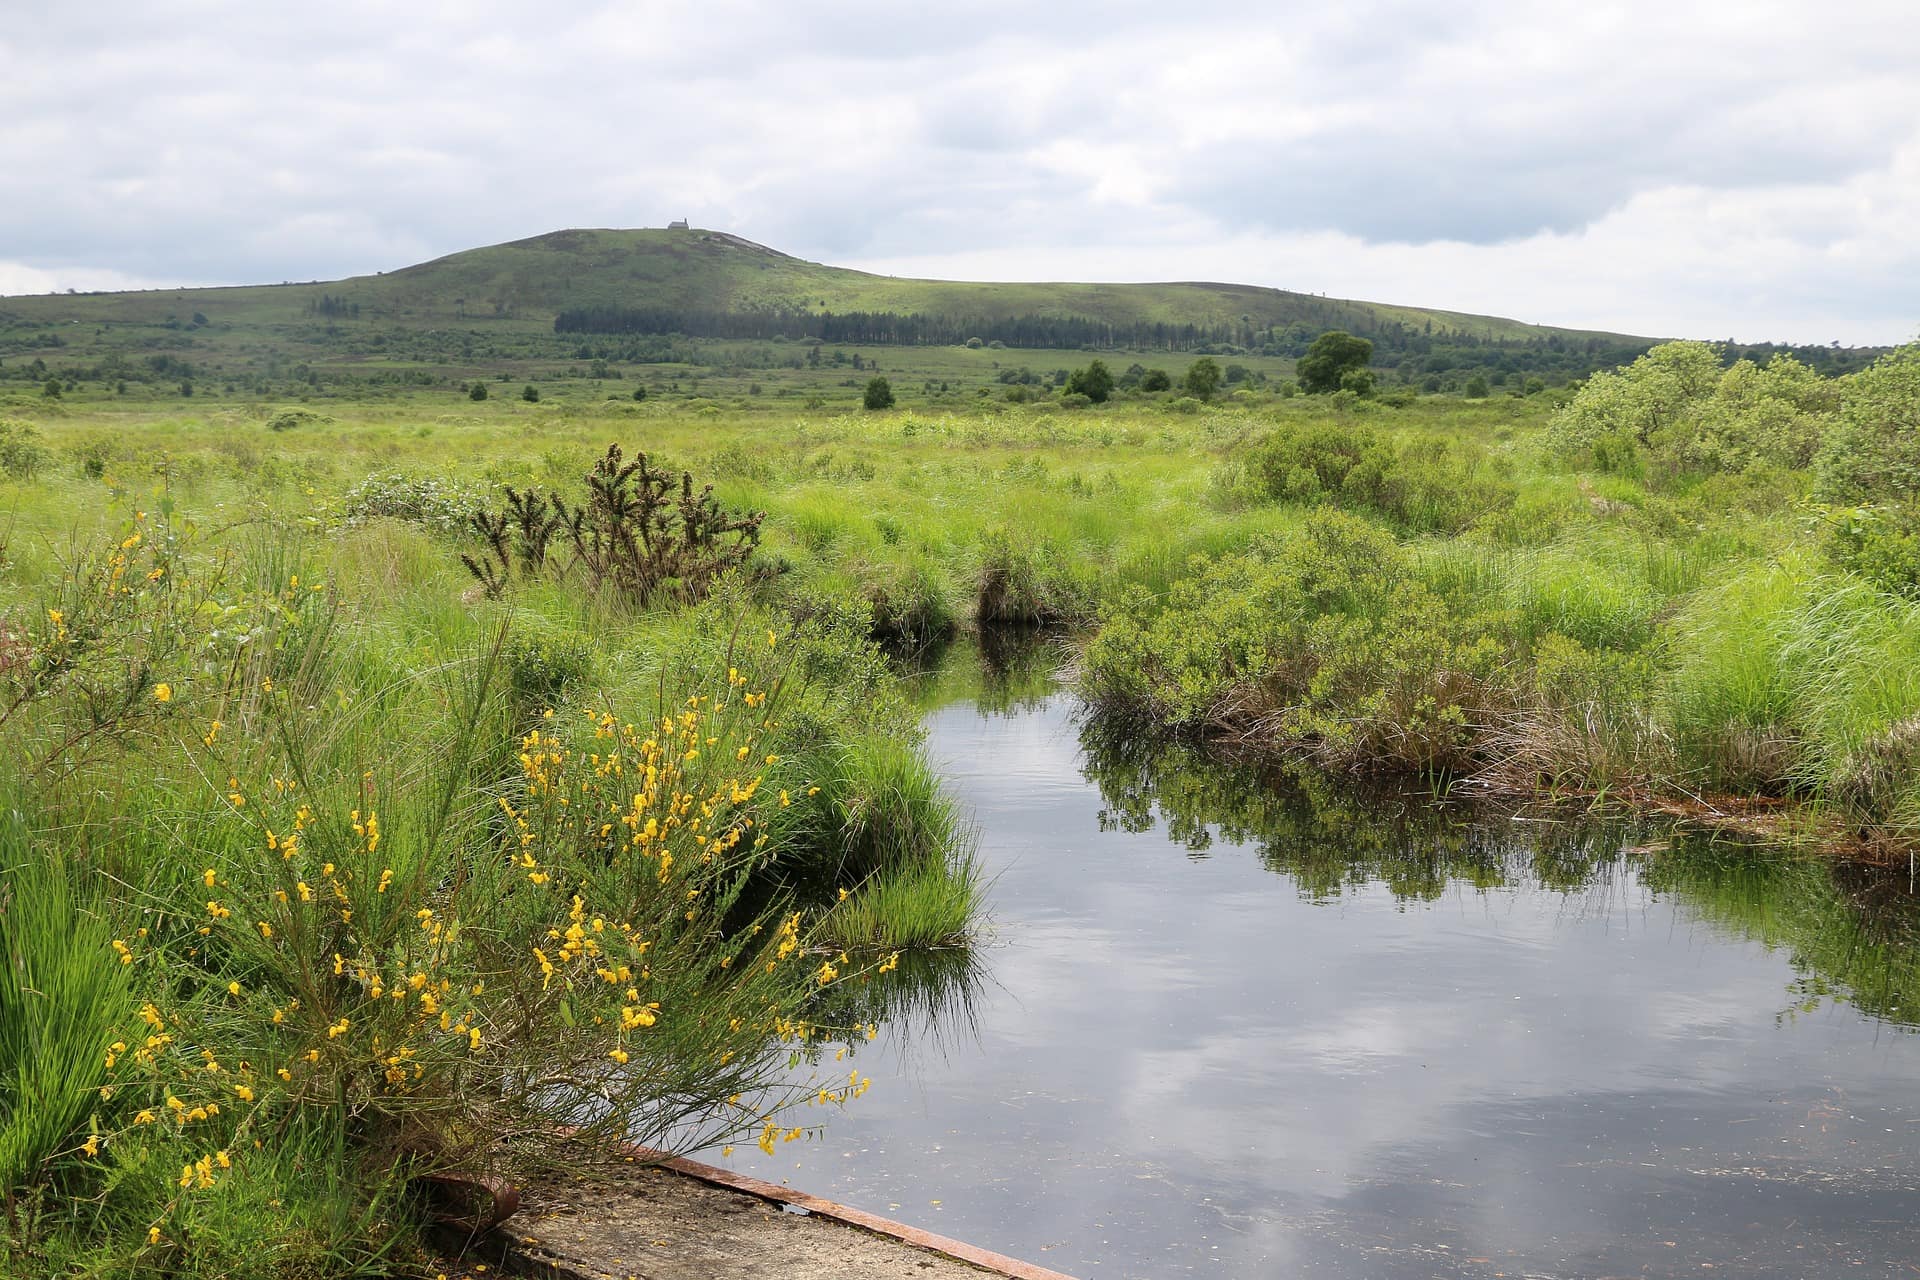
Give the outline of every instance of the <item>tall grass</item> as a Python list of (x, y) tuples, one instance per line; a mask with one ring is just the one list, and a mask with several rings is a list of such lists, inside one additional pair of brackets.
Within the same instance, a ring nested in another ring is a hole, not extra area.
[(46, 843), (31, 836), (25, 816), (10, 803), (0, 810), (0, 1198), (9, 1202), (48, 1173), (55, 1161), (79, 1161), (83, 1142), (98, 1146), (101, 1125), (88, 1119), (105, 1108), (99, 1092), (108, 1079), (109, 1046), (136, 1026), (129, 970), (112, 946), (116, 936), (100, 889)]

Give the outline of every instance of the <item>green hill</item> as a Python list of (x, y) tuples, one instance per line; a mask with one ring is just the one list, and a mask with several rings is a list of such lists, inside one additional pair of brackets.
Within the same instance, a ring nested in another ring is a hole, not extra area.
[(1623, 335), (1530, 325), (1496, 317), (1337, 299), (1245, 285), (1196, 282), (1151, 284), (971, 283), (895, 278), (808, 262), (720, 231), (568, 230), (454, 254), (393, 272), (329, 282), (214, 288), (0, 298), (0, 321), (136, 324), (188, 323), (193, 313), (233, 324), (292, 324), (313, 318), (322, 299), (338, 299), (364, 320), (381, 319), (419, 324), (493, 318), (550, 322), (562, 309), (597, 306), (634, 306), (713, 312), (776, 310), (937, 314), (995, 318), (1022, 315), (1081, 316), (1112, 323), (1162, 323), (1367, 329), (1397, 323), (1431, 336), (1526, 342), (1557, 336), (1567, 342), (1646, 343)]
[[(1246, 359), (1260, 377), (1283, 376), (1317, 333), (1341, 328), (1373, 339), (1375, 365), (1388, 380), (1432, 390), (1455, 389), (1482, 373), (1496, 386), (1552, 384), (1634, 358), (1650, 338), (1524, 324), (1507, 319), (1221, 283), (972, 283), (897, 278), (811, 263), (720, 231), (678, 230), (567, 230), (454, 254), (404, 269), (328, 282), (0, 298), (0, 390), (11, 384), (16, 399), (57, 380), (63, 388), (151, 386), (185, 396), (190, 384), (253, 395), (450, 387), (472, 378), (649, 378), (672, 389), (682, 372), (697, 382), (719, 369), (749, 390), (766, 373), (809, 395), (844, 383), (843, 363), (860, 370), (856, 349), (893, 348), (886, 367), (945, 389), (1000, 378), (1000, 361), (964, 362), (939, 354), (970, 345), (1027, 349), (1056, 369), (1082, 350), (1136, 351), (1150, 363), (1173, 364), (1186, 352)], [(1853, 355), (1815, 347), (1803, 354), (1831, 371), (1846, 367)], [(799, 343), (823, 343), (834, 358), (801, 357)]]

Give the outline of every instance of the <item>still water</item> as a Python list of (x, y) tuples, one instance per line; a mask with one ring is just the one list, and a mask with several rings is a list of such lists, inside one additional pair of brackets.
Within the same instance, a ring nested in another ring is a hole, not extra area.
[(1519, 1277), (1920, 1275), (1920, 1044), (1904, 1000), (1920, 993), (1904, 885), (1644, 830), (1464, 818), (1405, 795), (1354, 801), (1299, 782), (1210, 767), (1174, 752), (1142, 757), (1093, 742), (1066, 695), (1008, 696), (952, 700), (928, 713), (929, 746), (975, 822), (992, 887), (989, 937), (928, 1013), (898, 1017), (858, 1059), (875, 1085), (816, 1140), (782, 1145), (770, 1159), (743, 1143), (726, 1164), (1079, 1276)]

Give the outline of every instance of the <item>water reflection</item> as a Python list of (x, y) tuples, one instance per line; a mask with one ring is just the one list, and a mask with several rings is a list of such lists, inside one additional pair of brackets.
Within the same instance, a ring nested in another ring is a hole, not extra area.
[(817, 1142), (736, 1154), (733, 1165), (1079, 1275), (1295, 1274), (1339, 1277), (1685, 1275), (1903, 1274), (1919, 1253), (1920, 1039), (1908, 1034), (1915, 916), (1904, 893), (1852, 873), (1627, 825), (1498, 821), (1402, 793), (1358, 793), (1309, 776), (1264, 776), (1090, 736), (1068, 700), (1039, 692), (1017, 662), (929, 677), (926, 688), (982, 692), (929, 713), (929, 745), (979, 824), (995, 931), (959, 1001), (966, 1032), (925, 1053), (922, 1026), (956, 1017), (935, 973), (859, 1064), (877, 1085)]
[(1447, 801), (1424, 791), (1358, 784), (1301, 766), (1239, 767), (1180, 744), (1150, 743), (1113, 732), (1096, 721), (1082, 721), (1078, 736), (1083, 774), (1099, 791), (1101, 829), (1140, 833), (1158, 830), (1193, 855), (1205, 855), (1218, 841), (1252, 848), (1261, 863), (1313, 901), (1383, 885), (1396, 899), (1432, 901), (1461, 884), (1481, 891), (1524, 884), (1573, 896), (1617, 888), (1632, 873), (1651, 893), (1670, 896), (1692, 916), (1786, 953), (1797, 972), (1788, 1013), (1804, 1014), (1837, 999), (1904, 1028), (1920, 1025), (1920, 905), (1897, 872), (1776, 850), (1717, 833), (1653, 826), (1616, 814), (1518, 814)]

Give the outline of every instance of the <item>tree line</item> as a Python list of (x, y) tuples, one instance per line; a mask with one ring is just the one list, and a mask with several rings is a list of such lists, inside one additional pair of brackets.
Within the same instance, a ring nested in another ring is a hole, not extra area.
[(565, 309), (555, 316), (556, 333), (607, 333), (761, 340), (780, 338), (867, 345), (962, 345), (973, 340), (1013, 347), (1056, 348), (1133, 348), (1187, 350), (1209, 343), (1229, 343), (1242, 334), (1238, 325), (1153, 322), (1116, 323), (1082, 315), (1024, 315), (993, 318), (879, 311), (815, 312), (796, 310), (734, 311), (600, 305)]

